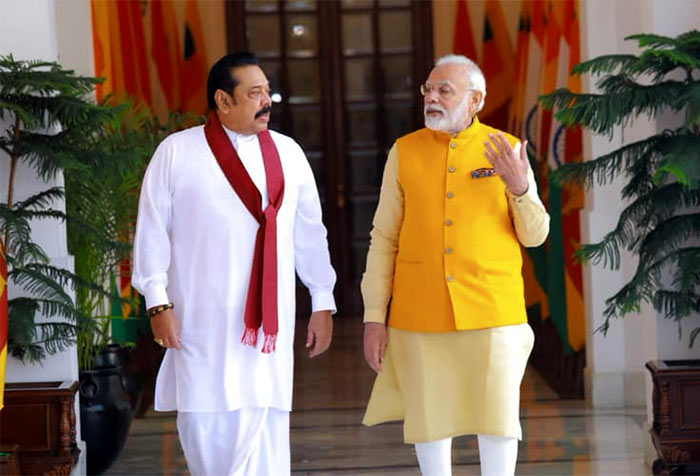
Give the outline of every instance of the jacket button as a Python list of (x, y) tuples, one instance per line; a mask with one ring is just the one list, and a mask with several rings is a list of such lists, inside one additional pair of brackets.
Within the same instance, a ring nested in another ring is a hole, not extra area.
[(451, 198), (450, 199), (454, 197), (454, 193), (450, 191), (449, 190), (446, 194), (447, 198)]
[(448, 172), (453, 173), (454, 173), (456, 169), (455, 168), (454, 166), (450, 166), (449, 168), (448, 166)]
[(447, 254), (451, 254), (453, 250), (451, 249), (453, 248), (448, 247), (445, 249), (445, 253)]
[(444, 223), (445, 225), (446, 226), (451, 226), (453, 223), (451, 219), (447, 219), (447, 221), (446, 219)]
[(451, 275), (447, 275), (446, 279), (447, 279), (448, 282), (450, 282), (454, 281), (454, 277)]
[(455, 142), (451, 142), (450, 145), (451, 148), (454, 149), (457, 147), (457, 143)]

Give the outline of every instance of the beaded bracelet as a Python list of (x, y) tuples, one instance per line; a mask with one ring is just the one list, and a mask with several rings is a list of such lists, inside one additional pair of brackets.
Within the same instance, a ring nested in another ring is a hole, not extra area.
[(174, 305), (171, 301), (170, 303), (157, 306), (150, 308), (147, 310), (147, 314), (149, 318), (152, 318), (157, 315), (168, 309), (174, 309)]

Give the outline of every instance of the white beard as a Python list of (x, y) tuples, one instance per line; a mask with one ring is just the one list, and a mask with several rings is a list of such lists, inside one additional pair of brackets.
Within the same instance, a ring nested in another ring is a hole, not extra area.
[[(468, 95), (465, 96), (461, 103), (450, 111), (437, 104), (429, 104), (424, 107), (424, 119), (425, 127), (439, 132), (454, 133), (460, 132), (464, 127), (463, 123), (465, 119), (468, 105), (467, 101)], [(428, 115), (428, 111), (438, 111), (443, 114), (438, 117), (433, 117)]]

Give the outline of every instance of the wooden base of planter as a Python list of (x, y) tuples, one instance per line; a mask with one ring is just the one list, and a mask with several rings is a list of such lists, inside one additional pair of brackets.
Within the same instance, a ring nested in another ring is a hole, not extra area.
[(73, 467), (77, 462), (80, 451), (76, 443), (76, 419), (74, 407), (75, 394), (79, 386), (78, 382), (60, 382), (6, 383), (4, 395), (4, 407), (0, 414), (0, 445), (9, 447), (16, 445), (21, 474), (34, 474), (69, 475)]
[(677, 470), (681, 471), (689, 466), (700, 465), (700, 360), (678, 360), (674, 361), (648, 361), (646, 367), (651, 373), (653, 384), (653, 409), (654, 421), (650, 431), (653, 443), (660, 458), (654, 462), (653, 470), (654, 474), (672, 474)]

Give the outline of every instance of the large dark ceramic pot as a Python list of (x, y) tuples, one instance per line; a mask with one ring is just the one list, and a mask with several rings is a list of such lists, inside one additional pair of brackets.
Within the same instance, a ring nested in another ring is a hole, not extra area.
[(133, 410), (139, 407), (142, 395), (142, 383), (138, 376), (129, 369), (130, 350), (119, 344), (110, 344), (101, 350), (97, 357), (96, 364), (96, 368), (116, 367), (120, 367), (122, 372), (122, 381), (129, 398)]
[(121, 368), (117, 367), (104, 367), (80, 372), (81, 435), (87, 446), (87, 474), (100, 474), (107, 470), (120, 453), (124, 445), (130, 428), (132, 413), (132, 408), (129, 397), (123, 384)]

